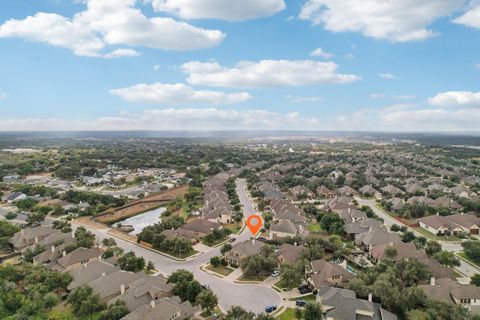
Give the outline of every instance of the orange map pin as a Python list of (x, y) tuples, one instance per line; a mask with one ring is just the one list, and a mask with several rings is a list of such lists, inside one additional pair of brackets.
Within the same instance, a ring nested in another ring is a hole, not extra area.
[(262, 227), (263, 225), (263, 221), (260, 215), (254, 214), (255, 215), (251, 215), (247, 218), (246, 223), (247, 226), (253, 235), (255, 236)]

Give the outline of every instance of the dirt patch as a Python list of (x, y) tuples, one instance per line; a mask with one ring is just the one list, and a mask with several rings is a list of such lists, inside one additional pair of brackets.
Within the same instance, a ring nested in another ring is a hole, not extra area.
[(188, 185), (183, 185), (178, 187), (163, 191), (159, 193), (146, 197), (142, 199), (133, 201), (121, 207), (116, 209), (112, 212), (107, 212), (97, 217), (96, 220), (101, 223), (111, 224), (116, 222), (139, 214), (159, 207), (166, 204), (170, 201), (183, 196), (187, 191), (189, 187)]
[(103, 229), (108, 228), (108, 226), (104, 224), (102, 224), (92, 220), (91, 219), (90, 217), (81, 217), (74, 220), (74, 223), (88, 226), (89, 227), (96, 229)]

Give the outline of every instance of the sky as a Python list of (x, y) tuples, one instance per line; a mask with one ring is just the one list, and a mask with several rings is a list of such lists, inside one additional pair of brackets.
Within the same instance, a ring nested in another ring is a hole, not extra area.
[(0, 131), (37, 130), (349, 130), (372, 131), (480, 131), (480, 0), (187, 0), (1, 0), (0, 5)]

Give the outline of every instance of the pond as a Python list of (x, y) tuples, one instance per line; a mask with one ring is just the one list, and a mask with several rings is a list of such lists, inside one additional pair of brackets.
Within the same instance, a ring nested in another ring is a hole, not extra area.
[(134, 230), (129, 233), (133, 235), (136, 235), (142, 231), (145, 227), (150, 226), (156, 223), (160, 222), (160, 218), (162, 213), (166, 211), (166, 208), (162, 207), (160, 208), (154, 209), (124, 220), (118, 222), (113, 226), (117, 226), (120, 224), (123, 226), (132, 226)]

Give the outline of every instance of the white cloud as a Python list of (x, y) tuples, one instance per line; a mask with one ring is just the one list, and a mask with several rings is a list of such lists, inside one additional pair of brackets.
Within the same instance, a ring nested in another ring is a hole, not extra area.
[(459, 17), (454, 19), (453, 22), (459, 24), (469, 27), (476, 28), (480, 28), (480, 4), (476, 4), (478, 5), (473, 5), (468, 11)]
[(117, 130), (125, 130), (274, 130), (278, 129), (301, 130), (314, 130), (320, 127), (319, 119), (312, 117), (303, 117), (294, 112), (284, 114), (258, 109), (240, 111), (232, 110), (225, 110), (214, 108), (188, 108), (182, 109), (169, 108), (165, 109), (152, 109), (133, 114), (123, 113), (118, 116), (106, 117), (90, 120), (70, 120), (53, 118), (47, 119), (0, 119), (0, 131), (25, 130)]
[(22, 20), (10, 19), (0, 26), (0, 38), (15, 37), (37, 42), (44, 42), (54, 46), (70, 49), (77, 55), (82, 56), (111, 58), (115, 57), (139, 55), (134, 49), (120, 48), (108, 53), (103, 52), (110, 46), (140, 46), (160, 49), (181, 51), (201, 49), (215, 46), (222, 42), (225, 36), (221, 31), (197, 28), (189, 24), (164, 17), (147, 18), (139, 9), (135, 8), (136, 0), (86, 0), (87, 9), (74, 15), (71, 19), (57, 14), (39, 12)]
[(288, 100), (291, 102), (296, 103), (306, 103), (317, 102), (322, 100), (322, 97), (316, 96), (297, 96), (287, 95), (286, 98)]
[(322, 25), (325, 29), (335, 32), (359, 32), (366, 36), (378, 39), (384, 39), (396, 42), (416, 41), (425, 39), (435, 35), (437, 33), (428, 27), (435, 20), (449, 15), (464, 5), (465, 0), (387, 0), (308, 0), (302, 8), (299, 18), (311, 21), (314, 25)]
[(172, 84), (155, 83), (151, 84), (139, 84), (129, 87), (110, 90), (110, 93), (119, 96), (125, 100), (133, 102), (160, 103), (182, 104), (187, 103), (229, 104), (244, 102), (252, 98), (251, 95), (245, 92), (237, 93), (227, 93), (216, 91), (201, 90), (197, 91), (191, 87), (180, 83)]
[(323, 58), (324, 59), (331, 59), (334, 55), (331, 53), (325, 51), (321, 48), (318, 48), (314, 50), (310, 53), (310, 56), (319, 57)]
[(429, 98), (428, 101), (431, 105), (442, 107), (450, 107), (457, 106), (472, 107), (476, 107), (480, 108), (480, 92), (456, 91), (450, 91), (448, 92), (443, 92), (439, 93), (433, 97)]
[(8, 93), (2, 89), (0, 87), (0, 100), (3, 100), (7, 98), (8, 97)]
[(383, 79), (390, 80), (396, 79), (395, 75), (394, 75), (390, 73), (378, 73), (378, 76)]
[(161, 66), (159, 65), (154, 65), (153, 68), (155, 72), (156, 70), (156, 72), (160, 70)]
[(376, 100), (381, 99), (385, 97), (385, 94), (383, 93), (373, 93), (369, 95), (370, 98)]
[(178, 16), (184, 19), (218, 19), (230, 21), (239, 21), (271, 16), (285, 9), (285, 4), (283, 0), (246, 0), (236, 1), (214, 0), (151, 0), (154, 10), (165, 12)]
[(311, 85), (329, 83), (349, 83), (361, 79), (357, 76), (352, 74), (341, 74), (336, 72), (338, 67), (334, 62), (321, 62), (309, 60), (262, 60), (258, 62), (242, 61), (232, 68), (223, 67), (216, 62), (211, 61), (204, 63), (196, 61), (189, 62), (182, 65), (182, 70), (188, 74), (187, 82), (191, 84), (224, 87), (254, 88), (259, 87), (286, 86), (294, 86)]
[(393, 95), (392, 98), (399, 100), (409, 100), (414, 99), (417, 97), (413, 95)]

